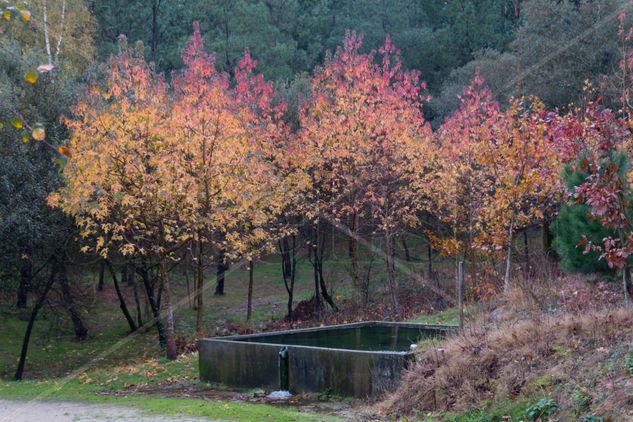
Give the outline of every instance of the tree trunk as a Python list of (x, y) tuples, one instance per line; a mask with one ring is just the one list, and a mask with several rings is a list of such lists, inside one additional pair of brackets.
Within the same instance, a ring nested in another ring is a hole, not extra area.
[(287, 309), (287, 317), (288, 321), (292, 321), (293, 317), (292, 313), (293, 309), (293, 299), (296, 270), (296, 236), (292, 236), (292, 247), (290, 244), (287, 236), (280, 240), (278, 244), (282, 260), (281, 261), (283, 281), (288, 294)]
[(529, 242), (527, 230), (526, 228), (523, 232), (524, 249), (525, 271), (525, 275), (526, 281), (529, 277), (530, 269), (529, 248)]
[(506, 296), (509, 292), (510, 279), (511, 263), (511, 255), (513, 243), (514, 214), (513, 214), (510, 221), (509, 232), (507, 256), (506, 261), (506, 265), (504, 279), (504, 293)]
[(388, 231), (385, 231), (385, 240), (386, 246), (385, 250), (386, 254), (386, 260), (388, 276), (388, 283), (392, 301), (393, 306), (396, 313), (399, 318), (400, 315), (400, 308), (398, 298), (398, 289), (396, 277), (395, 273), (393, 248), (394, 244), (394, 240)]
[(171, 297), (171, 292), (168, 275), (167, 268), (166, 258), (162, 257), (160, 261), (160, 270), (161, 286), (162, 284), (166, 311), (165, 315), (166, 341), (166, 359), (173, 360), (177, 359), (177, 351), (175, 341), (175, 328), (173, 307)]
[(143, 326), (143, 322), (141, 306), (138, 292), (138, 288), (136, 280), (135, 279), (133, 286), (133, 293), (136, 307), (137, 317), (137, 321), (138, 327), (142, 327)]
[(464, 270), (464, 262), (460, 260), (458, 263), (457, 291), (458, 300), (457, 301), (458, 305), (459, 317), (459, 324), (460, 332), (463, 332), (464, 326), (464, 281), (465, 277)]
[(101, 259), (99, 263), (99, 277), (97, 290), (99, 291), (103, 291), (104, 287), (105, 277), (105, 263), (103, 259)]
[(151, 32), (150, 49), (150, 53), (151, 61), (156, 65), (156, 58), (158, 42), (159, 33), (158, 26), (158, 18), (160, 7), (161, 0), (153, 0), (152, 5), (152, 23)]
[[(323, 274), (324, 243), (320, 235), (320, 227), (319, 223), (315, 223), (312, 228), (313, 243), (309, 250), (309, 258), (313, 268), (315, 287), (315, 294), (317, 298), (322, 297), (334, 310), (338, 310), (337, 306), (328, 291)], [(315, 306), (318, 306), (318, 311), (320, 314), (320, 298), (315, 301)], [(296, 259), (296, 257), (293, 253), (293, 266)], [(294, 251), (296, 248), (292, 247)]]
[(623, 286), (624, 299), (625, 307), (629, 307), (630, 305), (629, 289), (630, 279), (630, 271), (628, 267), (623, 268), (623, 274), (622, 278)]
[(251, 322), (252, 310), (252, 300), (253, 290), (254, 268), (254, 262), (251, 258), (248, 262), (249, 268), (249, 283), (248, 287), (247, 310), (247, 321)]
[(216, 276), (216, 282), (215, 295), (224, 296), (225, 274), (229, 267), (226, 261), (226, 257), (224, 253), (225, 252), (221, 252), (218, 257), (217, 269)]
[(125, 264), (126, 270), (126, 278), (125, 283), (126, 281), (127, 286), (131, 287), (134, 286), (135, 282), (135, 272), (134, 265), (131, 261), (127, 261)]
[(21, 261), (20, 274), (19, 286), (18, 287), (16, 304), (17, 308), (24, 309), (27, 307), (28, 293), (31, 285), (32, 279), (32, 263), (29, 257), (22, 257)]
[(353, 285), (359, 294), (361, 299), (361, 303), (363, 307), (367, 305), (368, 298), (363, 287), (360, 277), (360, 272), (358, 260), (358, 251), (357, 228), (357, 217), (354, 213), (350, 218), (349, 231), (350, 229), (349, 244), (349, 254), (351, 262), (351, 273)]
[(330, 306), (333, 310), (338, 311), (338, 309), (333, 299), (329, 293), (327, 288), (323, 274), (323, 260), (321, 255), (318, 264), (318, 268), (319, 282), (321, 290), (321, 294), (324, 299)]
[(121, 268), (121, 275), (120, 282), (123, 283), (127, 283), (128, 281), (128, 268), (127, 263), (124, 263), (122, 267)]
[(542, 249), (544, 254), (549, 257), (550, 256), (552, 251), (551, 246), (551, 235), (549, 229), (549, 224), (547, 221), (543, 221), (542, 225), (541, 226), (541, 235)]
[(314, 313), (317, 318), (320, 319), (321, 315), (321, 305), (320, 280), (320, 276), (318, 272), (315, 272), (314, 277), (315, 275), (314, 282)]
[(203, 295), (204, 275), (203, 252), (203, 243), (198, 235), (198, 245), (196, 269), (196, 284), (194, 289), (195, 291), (196, 320), (196, 333), (198, 337), (202, 337), (203, 333), (203, 316), (204, 312)]
[(23, 379), (23, 375), (28, 349), (30, 338), (35, 321), (40, 310), (44, 304), (48, 293), (54, 283), (57, 272), (57, 262), (53, 261), (49, 278), (42, 292), (34, 306), (31, 312), (23, 340), (19, 359), (14, 378), (14, 380), (19, 381)]
[(404, 237), (402, 237), (401, 241), (404, 251), (405, 255), (405, 259), (408, 263), (409, 262), (411, 261), (411, 257), (410, 252), (408, 246)]
[(115, 270), (110, 261), (105, 261), (111, 274), (116, 293), (119, 301), (119, 306), (130, 328), (130, 331), (133, 332), (137, 330), (137, 327), (134, 320), (129, 312), (122, 294)]
[[(196, 307), (192, 302), (191, 290), (190, 286), (189, 273), (189, 261), (188, 259), (189, 255), (187, 252), (183, 258), (184, 264), (184, 273), (186, 285), (187, 293), (187, 298), (188, 306), (193, 309), (196, 309)], [(194, 280), (194, 291), (195, 289), (195, 278)], [(195, 299), (195, 290), (194, 292), (194, 301)]]
[(319, 291), (320, 284), (319, 261), (320, 261), (319, 254), (322, 247), (321, 238), (321, 230), (320, 223), (315, 224), (315, 244), (314, 253), (315, 257), (314, 288), (314, 312), (315, 316), (320, 319), (321, 309), (321, 304), (320, 297), (321, 295)]
[(67, 277), (67, 272), (65, 264), (62, 260), (59, 264), (59, 283), (61, 288), (64, 305), (70, 316), (74, 329), (76, 340), (81, 341), (87, 339), (88, 330), (83, 322), (75, 304)]
[(428, 272), (429, 278), (430, 280), (433, 276), (433, 263), (432, 248), (430, 240), (427, 247), (428, 263)]
[(144, 285), (147, 299), (153, 316), (152, 323), (156, 325), (159, 343), (161, 350), (165, 349), (167, 344), (165, 331), (160, 314), (160, 306), (157, 301), (155, 296), (153, 283), (150, 280), (150, 276), (147, 268), (145, 266), (136, 269), (138, 270)]

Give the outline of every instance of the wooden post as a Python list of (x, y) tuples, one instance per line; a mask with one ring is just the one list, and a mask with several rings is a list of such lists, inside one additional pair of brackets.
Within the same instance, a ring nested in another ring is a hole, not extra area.
[(458, 298), (459, 320), (459, 325), (460, 331), (463, 331), (464, 325), (464, 305), (463, 301), (464, 297), (464, 268), (463, 261), (459, 261), (458, 266), (457, 292)]

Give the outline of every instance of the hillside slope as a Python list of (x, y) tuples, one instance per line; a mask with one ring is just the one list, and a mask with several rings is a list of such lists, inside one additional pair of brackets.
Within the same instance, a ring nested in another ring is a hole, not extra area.
[(562, 311), (485, 324), (472, 328), (440, 345), (433, 345), (420, 349), (417, 364), (406, 374), (400, 389), (386, 399), (381, 405), (382, 414), (393, 417), (402, 416), (418, 418), (465, 421), (546, 419), (550, 414), (553, 420), (616, 421), (633, 421), (633, 308), (613, 308), (605, 310), (568, 313)]

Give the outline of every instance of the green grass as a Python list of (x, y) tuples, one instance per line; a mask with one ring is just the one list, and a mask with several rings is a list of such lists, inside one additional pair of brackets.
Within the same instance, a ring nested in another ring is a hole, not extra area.
[(286, 421), (306, 421), (337, 420), (336, 416), (300, 412), (293, 408), (231, 401), (165, 397), (136, 393), (128, 387), (155, 387), (176, 380), (180, 383), (189, 383), (200, 388), (205, 388), (204, 384), (197, 383), (197, 358), (194, 354), (183, 356), (173, 362), (151, 359), (144, 363), (116, 368), (102, 369), (87, 372), (73, 378), (14, 382), (0, 381), (0, 399), (29, 400), (35, 399), (63, 401), (76, 401), (99, 404), (110, 404), (137, 408), (151, 414), (189, 416), (241, 421), (263, 420)]
[(310, 421), (337, 420), (334, 416), (298, 412), (291, 408), (276, 407), (271, 405), (194, 399), (188, 398), (173, 398), (135, 395), (125, 396), (113, 396), (101, 395), (96, 391), (73, 381), (62, 386), (58, 381), (24, 381), (20, 382), (0, 382), (0, 397), (5, 399), (28, 400), (41, 396), (45, 400), (76, 401), (99, 404), (106, 404), (136, 408), (140, 409), (150, 414), (169, 416), (190, 416), (239, 421), (269, 420), (280, 421)]
[[(450, 413), (442, 415), (442, 420), (453, 422), (484, 422), (521, 421), (527, 421), (525, 418), (526, 407), (530, 403), (522, 398), (514, 400), (505, 399), (493, 401), (482, 407), (459, 413)], [(430, 422), (435, 419), (425, 419)]]
[[(443, 311), (437, 313), (429, 314), (423, 314), (409, 320), (409, 322), (417, 323), (434, 324), (438, 324), (457, 325), (459, 322), (459, 314), (457, 308), (450, 308)], [(468, 308), (465, 308), (465, 316), (468, 315)]]

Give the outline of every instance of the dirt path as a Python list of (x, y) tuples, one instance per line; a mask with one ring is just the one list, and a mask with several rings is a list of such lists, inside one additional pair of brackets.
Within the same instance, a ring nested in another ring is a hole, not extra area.
[(202, 419), (171, 417), (150, 416), (137, 409), (97, 404), (86, 404), (70, 402), (53, 402), (43, 401), (27, 402), (0, 400), (0, 422), (38, 422), (42, 421), (49, 422), (95, 422), (114, 421), (121, 422), (125, 421), (144, 422), (168, 422), (172, 421), (189, 422), (196, 422), (209, 421), (206, 419)]

